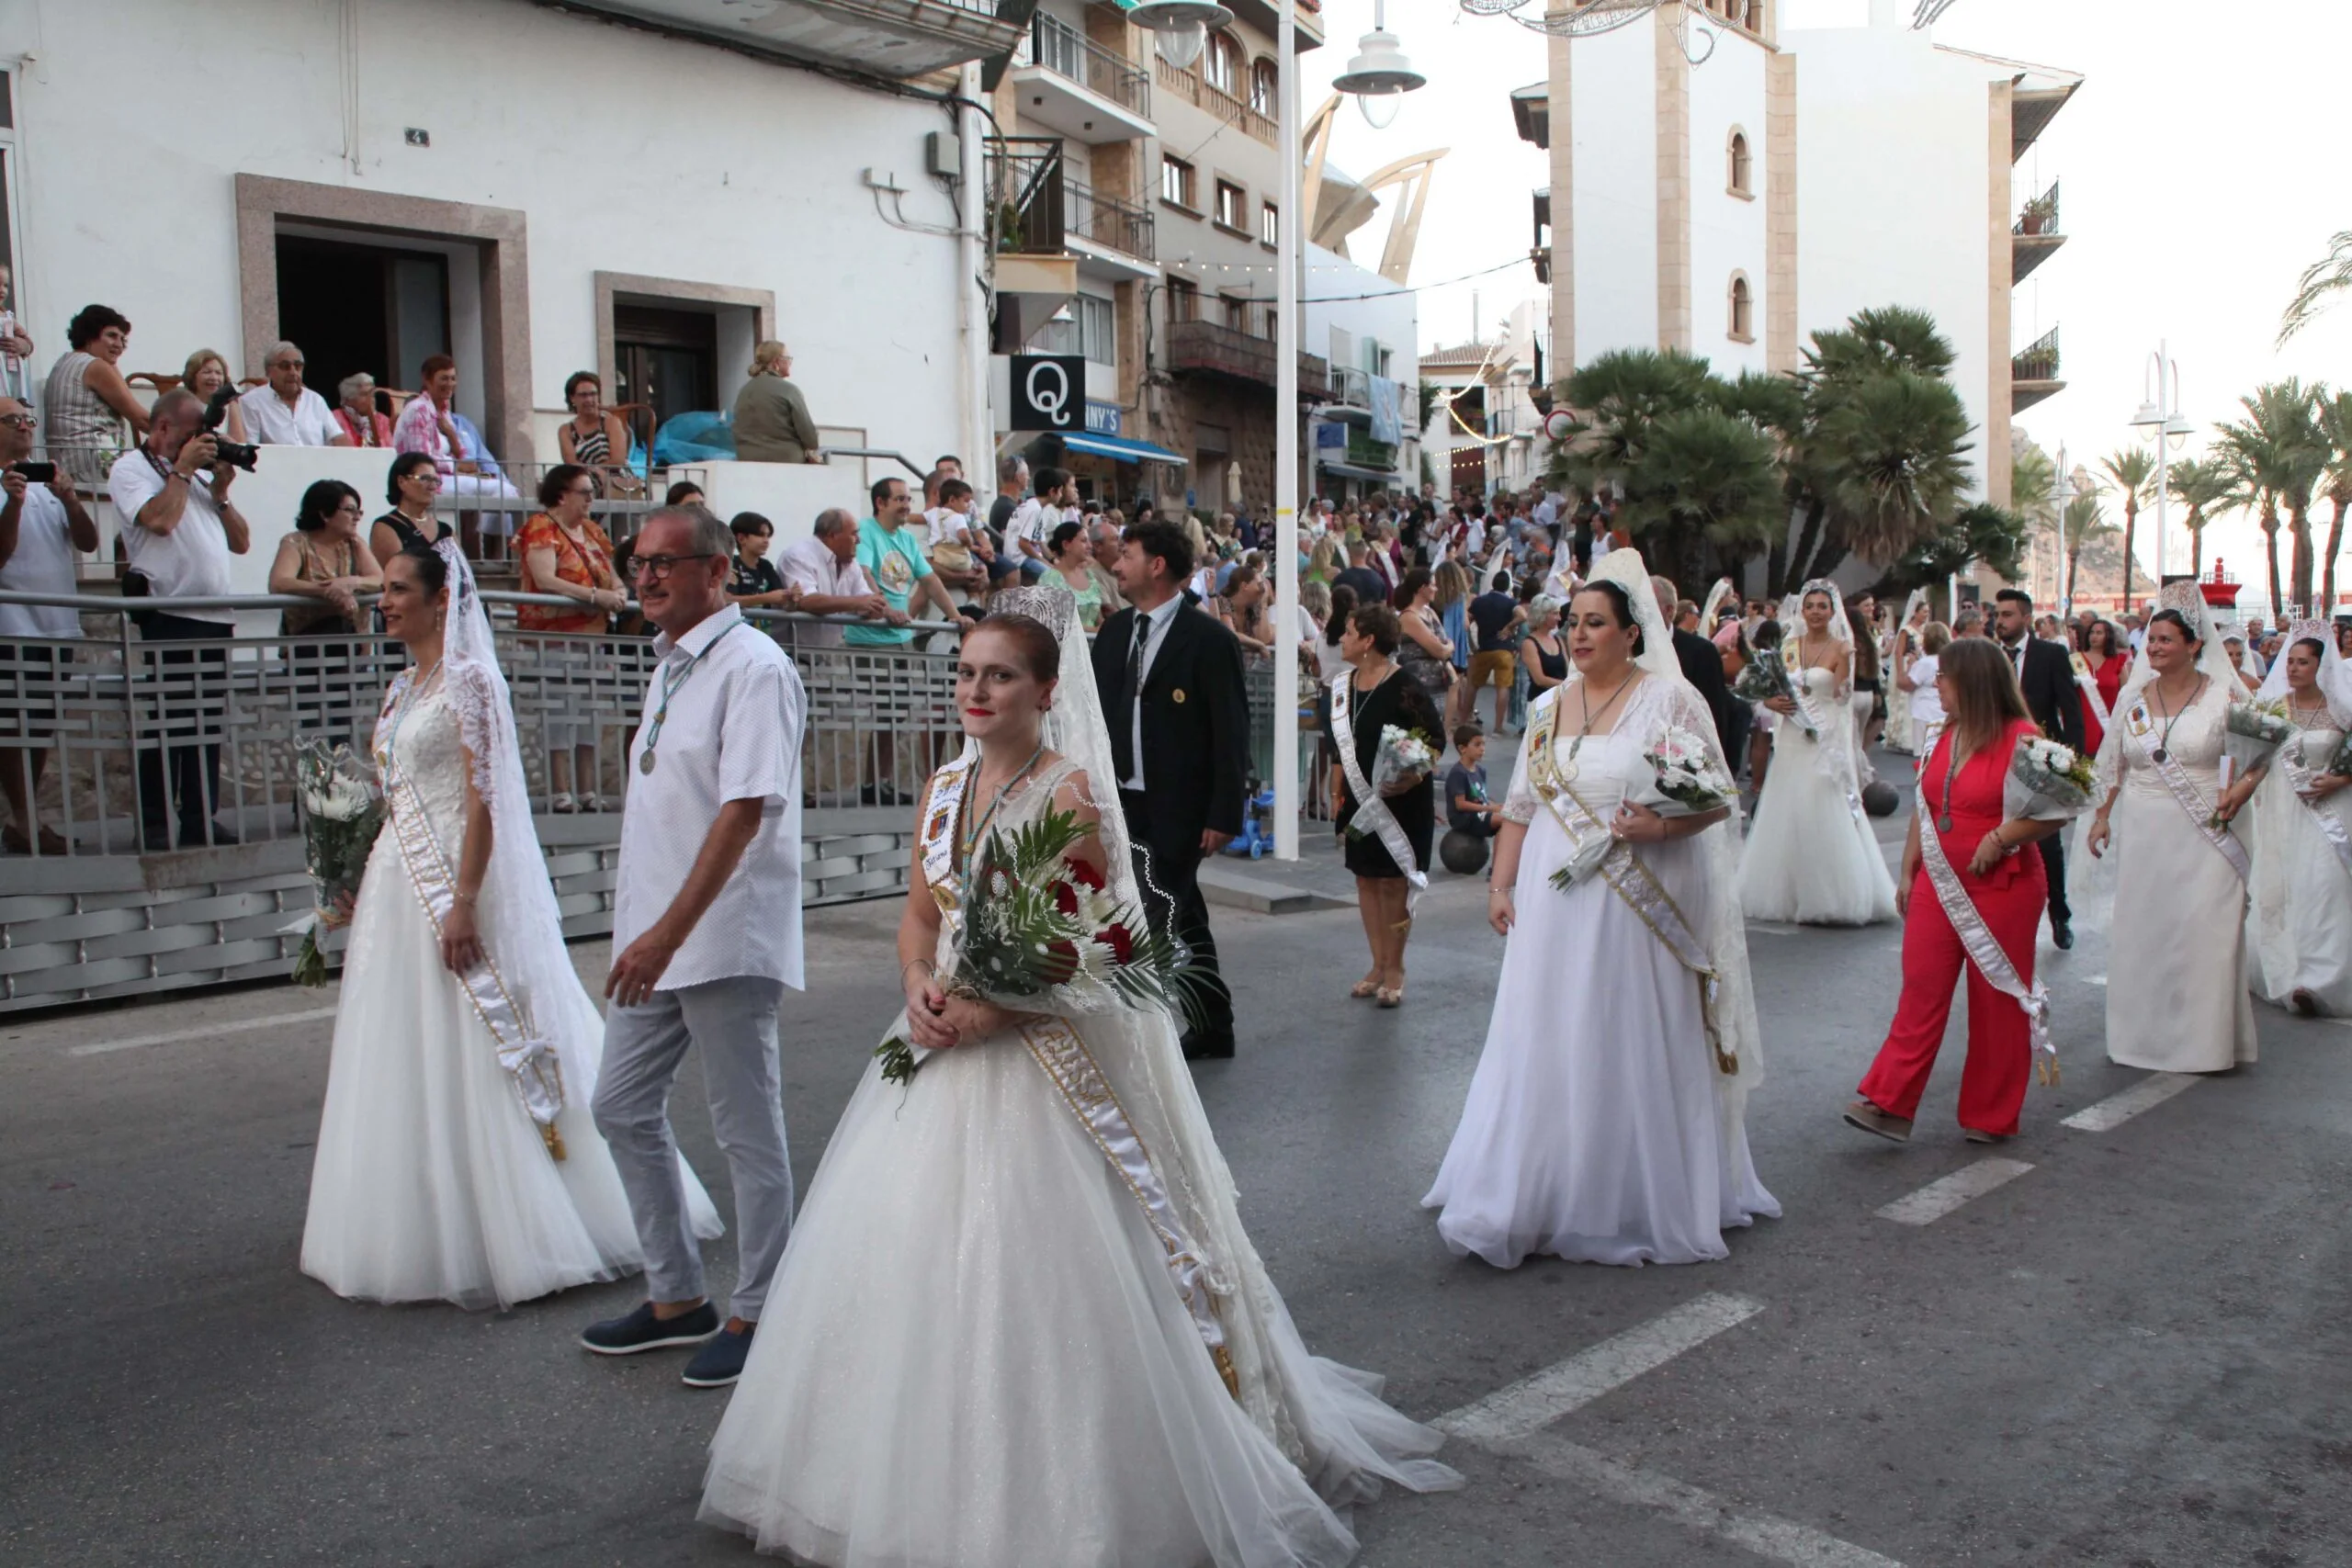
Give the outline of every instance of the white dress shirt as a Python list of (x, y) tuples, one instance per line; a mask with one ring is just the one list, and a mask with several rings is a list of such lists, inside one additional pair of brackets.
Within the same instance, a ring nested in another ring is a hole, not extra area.
[[(0, 567), (0, 590), (50, 595), (71, 595), (78, 592), (76, 558), (71, 537), (70, 520), (62, 501), (44, 483), (28, 482), (20, 512), (16, 549)], [(0, 638), (76, 638), (82, 635), (79, 613), (67, 606), (0, 605)]]
[[(876, 592), (854, 556), (844, 562), (835, 556), (827, 543), (812, 535), (795, 542), (775, 558), (784, 581), (806, 594), (847, 597), (863, 596)], [(805, 626), (797, 633), (808, 646), (840, 646), (844, 627), (838, 623), (821, 623)]]
[[(210, 470), (201, 471), (187, 484), (187, 500), (178, 522), (170, 535), (159, 535), (136, 524), (138, 511), (165, 489), (168, 468), (159, 468), (143, 446), (120, 455), (109, 470), (108, 492), (121, 524), (121, 536), (130, 567), (149, 580), (154, 596), (221, 596), (232, 592), (227, 537), (220, 509), (212, 497)], [(227, 610), (175, 612), (190, 619), (233, 623), (234, 614)]]
[[(1137, 611), (1138, 619), (1150, 629), (1146, 634), (1135, 691), (1131, 695), (1131, 776), (1120, 780), (1121, 788), (1139, 792), (1145, 789), (1142, 694), (1159, 648), (1164, 642), (1167, 629), (1185, 604), (1184, 594), (1180, 591), (1151, 611)], [(1122, 649), (1122, 663), (1132, 654)], [(1131, 627), (1129, 637), (1136, 635)]]
[[(673, 956), (656, 988), (669, 990), (735, 976), (758, 976), (802, 988), (800, 749), (806, 702), (798, 672), (781, 648), (729, 604), (695, 626), (675, 643), (664, 633), (652, 644), (659, 659), (630, 748), (614, 913), (613, 949), (620, 953), (661, 919), (678, 896), (723, 805), (753, 798), (763, 802), (761, 825), (726, 883)], [(639, 771), (649, 736), (663, 708), (665, 682), (670, 692), (650, 773)]]
[(324, 446), (343, 434), (321, 394), (306, 387), (301, 389), (291, 409), (267, 382), (246, 390), (239, 399), (248, 429), (257, 444)]

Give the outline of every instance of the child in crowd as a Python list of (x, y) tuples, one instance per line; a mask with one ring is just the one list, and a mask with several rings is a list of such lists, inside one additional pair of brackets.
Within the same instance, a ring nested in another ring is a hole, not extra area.
[(1449, 828), (1487, 837), (1497, 832), (1499, 825), (1498, 807), (1488, 799), (1487, 773), (1482, 763), (1487, 743), (1483, 731), (1474, 724), (1458, 726), (1452, 734), (1459, 760), (1447, 774), (1445, 789)]

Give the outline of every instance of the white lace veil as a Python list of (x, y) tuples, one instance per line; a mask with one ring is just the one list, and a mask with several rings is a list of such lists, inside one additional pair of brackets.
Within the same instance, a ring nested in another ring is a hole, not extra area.
[(2332, 626), (2319, 620), (2302, 620), (2293, 623), (2283, 636), (2280, 651), (2264, 680), (2257, 695), (2264, 702), (2284, 702), (2289, 699), (2288, 654), (2300, 640), (2317, 640), (2322, 646), (2324, 654), (2316, 684), (2339, 728), (2352, 723), (2352, 667), (2341, 657)]
[(1701, 611), (1699, 633), (1712, 640), (1717, 629), (1716, 614), (1723, 602), (1736, 593), (1730, 578), (1719, 578), (1711, 588)]
[[(1745, 1097), (1760, 1083), (1764, 1067), (1743, 911), (1738, 897), (1739, 818), (1736, 802), (1730, 817), (1697, 836), (1707, 861), (1711, 907), (1684, 912), (1707, 947), (1719, 984), (1714, 1018), (1724, 1051), (1736, 1055), (1738, 1066), (1724, 1098), (1727, 1134), (1744, 1113)], [(1641, 633), (1642, 650), (1634, 660), (1649, 677), (1668, 686), (1668, 715), (1702, 742), (1724, 779), (1735, 778), (1703, 698), (1683, 675), (1672, 645), (1672, 633), (1657, 604), (1648, 570), (1639, 550), (1629, 546), (1608, 553), (1595, 563), (1589, 583), (1611, 582), (1624, 592)], [(1581, 673), (1571, 671), (1569, 682), (1581, 681)]]
[[(2159, 610), (2176, 610), (2195, 629), (2199, 641), (2196, 667), (2235, 703), (2245, 695), (2245, 687), (2224, 648), (2221, 630), (2195, 581), (2167, 582), (2159, 592)], [(2144, 652), (2138, 656), (2109, 712), (2113, 720), (2108, 727), (2097, 761), (2094, 804), (2103, 801), (2123, 775), (2124, 717), (2157, 673)]]
[[(1847, 652), (1847, 674), (1842, 687), (1833, 687), (1833, 697), (1819, 716), (1824, 728), (1818, 748), (1818, 765), (1834, 785), (1849, 796), (1851, 808), (1860, 809), (1860, 786), (1875, 778), (1874, 770), (1861, 753), (1859, 728), (1852, 713), (1850, 699), (1857, 671), (1855, 637), (1840, 591), (1831, 579), (1818, 578), (1806, 581), (1798, 592), (1799, 613), (1784, 625), (1783, 659), (1792, 658), (1793, 638), (1802, 637), (1805, 628), (1802, 611), (1803, 600), (1815, 592), (1825, 593), (1832, 603), (1828, 633)], [(1792, 662), (1791, 674), (1801, 681), (1804, 675)]]
[[(1215, 1139), (1181, 1045), (1178, 1022), (1167, 1010), (1116, 1008), (1084, 1015), (1083, 1037), (1159, 1174), (1207, 1272), (1246, 1412), (1325, 1495), (1369, 1496), (1380, 1476), (1398, 1480), (1418, 1490), (1451, 1484), (1452, 1472), (1433, 1461), (1394, 1457), (1414, 1449), (1409, 1423), (1370, 1398), (1314, 1375), (1303, 1344), (1240, 1220), (1236, 1185)], [(1083, 770), (1100, 821), (1110, 893), (1121, 903), (1145, 907), (1121, 802), (1109, 733), (1072, 593), (1051, 577), (1044, 583), (1000, 593), (990, 612), (1029, 615), (1054, 631), (1060, 649), (1058, 682), (1041, 735), (1047, 746)]]

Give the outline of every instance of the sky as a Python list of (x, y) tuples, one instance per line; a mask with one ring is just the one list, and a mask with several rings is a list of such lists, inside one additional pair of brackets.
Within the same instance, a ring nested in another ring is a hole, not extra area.
[[(2202, 454), (2214, 423), (2240, 415), (2239, 397), (2288, 375), (2352, 388), (2352, 297), (2279, 352), (2272, 340), (2299, 276), (2352, 220), (2352, 186), (2340, 172), (2340, 62), (2352, 56), (2352, 6), (2298, 0), (1956, 0), (1934, 29), (1938, 42), (2082, 73), (2086, 83), (2015, 171), (2019, 198), (2061, 178), (2066, 245), (2016, 290), (2012, 332), (2018, 347), (2059, 326), (2067, 389), (2018, 415), (2018, 425), (2049, 450), (2087, 466), (2137, 438), (2128, 423), (2146, 395), (2148, 367), (2160, 340), (2180, 369), (2183, 412), (2199, 430), (2173, 457)], [(1406, 97), (1392, 127), (1374, 132), (1351, 105), (1337, 118), (1331, 162), (1360, 175), (1408, 152), (1446, 147), (1420, 231), (1411, 281), (1419, 287), (1423, 349), (1468, 340), (1474, 314), (1487, 335), (1512, 303), (1541, 294), (1525, 255), (1532, 239), (1530, 191), (1549, 183), (1544, 153), (1517, 139), (1507, 95), (1544, 76), (1544, 39), (1506, 17), (1467, 17), (1453, 0), (1388, 0), (1386, 21), (1430, 85)], [(1301, 96), (1310, 113), (1373, 23), (1373, 0), (1322, 0), (1327, 45), (1308, 54)], [(2261, 535), (2250, 518), (2231, 518), (2207, 530), (2206, 553), (2249, 584), (2263, 576)], [(1781, 0), (1781, 29), (1863, 24), (1869, 0)], [(1386, 215), (1358, 231), (1357, 257), (1376, 265)], [(2166, 568), (2183, 570), (2188, 550), (2177, 509)], [(2140, 560), (2154, 566), (2153, 520), (2143, 515)], [(1472, 279), (1464, 276), (1515, 258), (1515, 265)]]

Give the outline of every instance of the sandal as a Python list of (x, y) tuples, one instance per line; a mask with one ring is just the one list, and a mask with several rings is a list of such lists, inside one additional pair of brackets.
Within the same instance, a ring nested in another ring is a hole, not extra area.
[(1906, 1143), (1912, 1134), (1913, 1121), (1888, 1113), (1866, 1100), (1859, 1100), (1843, 1110), (1843, 1120), (1853, 1127), (1896, 1143)]
[(1348, 993), (1351, 998), (1360, 999), (1373, 998), (1382, 989), (1375, 979), (1368, 978), (1353, 985)]
[(1393, 988), (1382, 987), (1376, 990), (1376, 1006), (1385, 1009), (1393, 1009), (1400, 1006), (1404, 998), (1404, 988), (1400, 986)]

